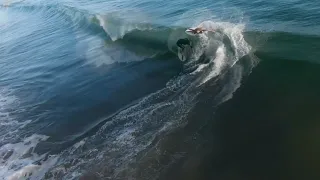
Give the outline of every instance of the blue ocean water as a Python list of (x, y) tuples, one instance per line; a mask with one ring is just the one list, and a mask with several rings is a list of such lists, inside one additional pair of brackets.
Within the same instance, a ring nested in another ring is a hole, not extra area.
[[(316, 170), (319, 164), (319, 144), (316, 137), (319, 125), (317, 121), (318, 89), (320, 46), (320, 1), (310, 0), (255, 1), (231, 0), (202, 1), (188, 0), (183, 1), (153, 0), (95, 0), (91, 1), (59, 0), (0, 0), (0, 178), (6, 179), (152, 179), (311, 179), (319, 176)], [(194, 44), (193, 52), (188, 61), (179, 61), (176, 41), (187, 36)], [(200, 26), (213, 31), (189, 38), (184, 32), (186, 28)]]

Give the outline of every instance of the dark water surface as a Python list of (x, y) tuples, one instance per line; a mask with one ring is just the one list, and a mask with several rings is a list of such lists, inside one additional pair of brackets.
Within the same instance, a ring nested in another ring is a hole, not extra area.
[[(16, 179), (20, 178), (39, 179), (162, 179), (269, 180), (279, 179), (315, 180), (320, 179), (320, 122), (318, 117), (320, 97), (320, 65), (320, 1), (285, 0), (279, 1), (236, 1), (232, 0), (204, 1), (189, 0), (185, 1), (98, 0), (90, 1), (60, 0), (50, 1), (44, 0), (30, 1), (0, 0), (0, 179)], [(201, 26), (216, 31), (191, 38), (194, 48), (191, 58), (186, 62), (180, 61), (177, 55), (176, 40), (187, 37), (184, 32), (187, 27)]]

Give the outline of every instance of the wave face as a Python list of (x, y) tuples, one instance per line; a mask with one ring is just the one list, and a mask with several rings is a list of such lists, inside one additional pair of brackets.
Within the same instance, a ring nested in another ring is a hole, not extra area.
[[(251, 46), (247, 44), (243, 37), (244, 24), (235, 24), (224, 22), (205, 21), (198, 25), (211, 29), (218, 31), (213, 34), (202, 34), (194, 45), (194, 52), (190, 60), (183, 65), (184, 72), (170, 80), (164, 87), (140, 99), (124, 109), (101, 121), (95, 133), (86, 137), (60, 153), (45, 159), (45, 155), (40, 155), (36, 160), (41, 162), (37, 171), (33, 172), (31, 178), (41, 177), (47, 179), (72, 179), (87, 175), (92, 176), (99, 171), (99, 178), (124, 179), (128, 177), (139, 179), (144, 179), (145, 174), (139, 174), (141, 165), (146, 160), (142, 157), (158, 148), (157, 142), (166, 134), (186, 125), (188, 114), (196, 104), (202, 90), (209, 86), (213, 86), (218, 89), (212, 93), (215, 107), (232, 98), (232, 94), (240, 87), (242, 77), (248, 74), (257, 62), (253, 55), (250, 55)], [(179, 32), (184, 33), (183, 28), (159, 28), (145, 29), (140, 27), (132, 29), (130, 24), (127, 29), (120, 25), (120, 36), (109, 35), (111, 31), (119, 30), (107, 30), (99, 19), (101, 25), (112, 41), (107, 41), (107, 48), (120, 47), (133, 54), (141, 60), (149, 59), (153, 61), (164, 56), (168, 58), (173, 57), (177, 60), (175, 48), (169, 43), (176, 41), (178, 37), (171, 36)], [(106, 54), (115, 60), (122, 58), (110, 52)], [(44, 174), (43, 168), (47, 170), (48, 164), (53, 166)], [(161, 174), (153, 172), (155, 179)], [(238, 61), (244, 57), (242, 64)]]
[[(287, 7), (291, 2), (282, 2), (279, 7), (272, 2), (255, 1), (250, 3), (233, 1), (201, 2), (191, 0), (185, 1), (76, 1), (67, 0), (58, 2), (42, 0), (36, 1), (27, 0), (23, 1), (1, 1), (0, 14), (0, 80), (0, 178), (14, 180), (23, 178), (34, 179), (166, 179), (166, 174), (170, 174), (173, 167), (187, 159), (206, 140), (198, 134), (212, 120), (216, 111), (220, 105), (232, 100), (235, 93), (261, 59), (271, 61), (275, 59), (319, 63), (320, 36), (317, 31), (320, 26), (311, 26), (312, 22), (317, 23), (319, 14), (312, 12), (307, 20), (302, 22), (302, 17), (293, 21), (277, 15), (282, 7)], [(193, 52), (186, 62), (179, 61), (176, 40), (187, 37), (193, 42)], [(185, 28), (197, 26), (215, 32), (207, 32), (195, 37), (188, 37)], [(305, 16), (301, 11), (301, 7), (291, 4), (296, 17)], [(264, 19), (266, 14), (273, 18), (274, 24), (268, 24), (269, 19)], [(262, 9), (251, 8), (254, 4)], [(244, 14), (252, 14), (251, 18)], [(256, 11), (263, 11), (262, 15)]]

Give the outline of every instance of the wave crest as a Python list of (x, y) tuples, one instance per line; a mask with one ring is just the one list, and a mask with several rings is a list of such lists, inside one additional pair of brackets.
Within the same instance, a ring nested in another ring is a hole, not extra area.
[(119, 18), (112, 15), (97, 15), (95, 16), (98, 21), (100, 26), (101, 26), (111, 39), (113, 41), (123, 38), (123, 36), (130, 32), (131, 32), (134, 30), (138, 30), (143, 31), (148, 30), (152, 30), (153, 28), (150, 24), (140, 23)]

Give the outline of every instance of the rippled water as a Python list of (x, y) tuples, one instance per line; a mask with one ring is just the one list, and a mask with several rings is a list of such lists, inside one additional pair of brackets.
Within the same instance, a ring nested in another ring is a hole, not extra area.
[[(215, 1), (121, 0), (102, 0), (86, 1), (64, 0), (49, 1), (43, 0), (0, 0), (0, 178), (7, 179), (29, 178), (35, 179), (219, 179), (318, 179), (319, 155), (318, 130), (319, 75), (320, 21), (320, 2), (295, 0), (269, 1), (241, 1), (219, 0)], [(199, 26), (216, 31), (191, 38), (194, 48), (187, 62), (179, 61), (176, 40), (186, 37), (185, 28)]]

